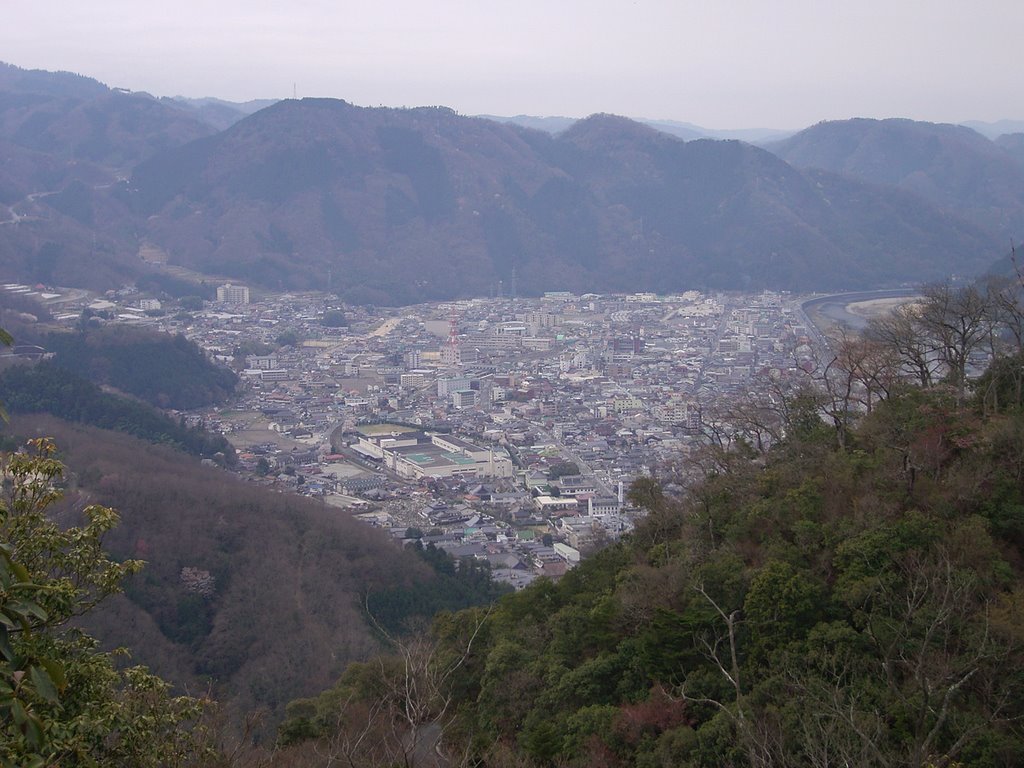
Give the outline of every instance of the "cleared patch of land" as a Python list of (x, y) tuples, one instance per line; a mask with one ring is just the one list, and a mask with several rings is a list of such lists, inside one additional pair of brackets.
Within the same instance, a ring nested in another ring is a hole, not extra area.
[(851, 314), (859, 316), (869, 320), (875, 317), (883, 316), (890, 313), (898, 307), (907, 304), (916, 302), (922, 297), (916, 296), (884, 298), (855, 302), (846, 305), (846, 311)]
[(328, 494), (323, 497), (324, 502), (329, 506), (345, 509), (349, 508), (364, 507), (369, 504), (366, 500), (356, 497), (339, 494)]
[(357, 477), (370, 474), (361, 468), (348, 462), (334, 462), (323, 465), (323, 471), (328, 474), (332, 473), (339, 479)]
[(370, 337), (382, 337), (386, 336), (394, 330), (401, 323), (401, 318), (396, 318), (385, 319), (384, 323), (369, 334)]
[(309, 442), (296, 440), (287, 435), (270, 429), (271, 420), (259, 413), (234, 411), (228, 417), (223, 419), (224, 423), (233, 425), (233, 429), (226, 431), (226, 437), (236, 449), (243, 450), (260, 445), (273, 445), (282, 450), (288, 451), (294, 448), (305, 449), (309, 447)]

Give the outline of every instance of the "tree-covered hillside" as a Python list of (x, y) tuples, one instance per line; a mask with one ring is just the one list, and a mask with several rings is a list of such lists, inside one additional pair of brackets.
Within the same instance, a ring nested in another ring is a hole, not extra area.
[(576, 122), (558, 135), (459, 114), (442, 106), (407, 109), (363, 108), (335, 99), (288, 99), (266, 106), (165, 99), (113, 91), (92, 79), (0, 66), (0, 223), (8, 225), (0, 242), (0, 267), (11, 280), (106, 290), (161, 274), (139, 254), (157, 247), (173, 265), (273, 288), (327, 288), (353, 303), (409, 303), (485, 294), (514, 280), (521, 293), (537, 293), (554, 288), (585, 291), (684, 290), (688, 288), (826, 290), (881, 287), (978, 272), (1024, 225), (1024, 181), (1012, 140), (994, 143), (967, 128), (906, 121), (849, 121), (819, 124), (774, 147), (779, 156), (739, 141), (683, 140), (639, 123), (601, 113)]
[[(114, 596), (87, 617), (87, 628), (109, 648), (128, 647), (134, 659), (186, 691), (209, 691), (220, 703), (232, 728), (238, 728), (250, 712), (260, 720), (259, 736), (273, 729), (289, 699), (315, 694), (339, 675), (348, 663), (367, 658), (379, 648), (379, 635), (365, 610), (368, 595), (395, 628), (411, 620), (428, 621), (438, 607), (462, 608), (487, 598), (485, 585), (444, 575), (415, 555), (401, 551), (385, 534), (315, 501), (254, 486), (165, 447), (148, 445), (127, 435), (70, 424), (48, 416), (13, 415), (7, 433), (22, 438), (49, 435), (58, 447), (57, 457), (69, 467), (62, 503), (51, 510), (60, 525), (76, 520), (83, 505), (100, 502), (120, 512), (120, 524), (106, 535), (103, 544), (115, 560), (138, 559), (147, 563), (140, 573), (125, 582), (123, 595)], [(415, 590), (421, 599), (413, 606), (395, 599), (406, 590)]]
[(32, 440), (20, 453), (0, 455), (4, 486), (0, 499), (0, 764), (7, 766), (91, 766), (98, 765), (173, 766), (198, 765), (215, 754), (207, 738), (209, 731), (200, 719), (209, 702), (184, 696), (171, 696), (169, 685), (140, 666), (125, 667), (123, 653), (101, 653), (94, 640), (74, 625), (74, 619), (93, 610), (100, 601), (120, 590), (122, 580), (143, 566), (140, 560), (113, 561), (102, 548), (102, 537), (117, 524), (117, 512), (92, 503), (79, 511), (74, 520), (58, 526), (49, 516), (63, 480), (63, 466), (54, 457), (54, 446), (46, 440)]
[(966, 126), (920, 122), (903, 119), (853, 119), (819, 123), (788, 138), (768, 145), (768, 149), (796, 168), (815, 168), (843, 174), (867, 183), (898, 186), (983, 227), (1012, 239), (1017, 237), (1024, 222), (1024, 169), (1015, 162), (1013, 142), (1004, 137), (994, 142)]
[(328, 98), (281, 102), (239, 122), (227, 130), (154, 157), (135, 168), (127, 198), (144, 218), (138, 228), (182, 265), (274, 287), (318, 287), (325, 281), (352, 303), (413, 302), (487, 293), (500, 280), (530, 294), (558, 286), (577, 291), (683, 290), (689, 287), (817, 289), (892, 284), (978, 270), (974, 256), (1002, 247), (984, 231), (901, 190), (867, 185), (820, 171), (805, 174), (763, 150), (736, 141), (682, 141), (625, 118), (596, 114), (557, 136), (457, 115), (446, 108), (366, 109)]
[(182, 422), (173, 420), (151, 406), (129, 398), (104, 392), (96, 385), (70, 371), (46, 361), (35, 365), (14, 365), (0, 373), (0, 390), (5, 405), (10, 413), (47, 413), (68, 421), (126, 433), (150, 442), (166, 444), (197, 456), (210, 457), (221, 454), (226, 463), (234, 463), (234, 449), (222, 435), (210, 433), (200, 426), (188, 427)]
[(158, 407), (181, 409), (198, 408), (222, 402), (233, 390), (238, 378), (229, 368), (213, 364), (198, 346), (181, 335), (174, 336), (129, 326), (110, 325), (74, 333), (49, 333), (42, 342), (48, 351), (55, 353), (54, 363), (100, 385), (111, 386), (142, 399)]

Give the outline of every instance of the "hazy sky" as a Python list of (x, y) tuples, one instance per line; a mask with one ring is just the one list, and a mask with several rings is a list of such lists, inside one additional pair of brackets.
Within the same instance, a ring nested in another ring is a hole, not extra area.
[(215, 96), (232, 100), (291, 97), (294, 85), (299, 96), (332, 96), (361, 105), (410, 106), (444, 104), (464, 113), (584, 116), (596, 112), (687, 121), (713, 128), (756, 127), (798, 128), (825, 119), (898, 116), (946, 122), (1024, 118), (1021, 33), (1024, 28), (1024, 3), (1019, 0), (843, 0), (636, 0), (432, 0), (310, 0), (173, 0), (157, 3), (146, 0), (37, 0), (3, 4), (0, 28), (0, 59), (26, 68), (61, 69), (89, 75), (111, 85), (163, 95)]

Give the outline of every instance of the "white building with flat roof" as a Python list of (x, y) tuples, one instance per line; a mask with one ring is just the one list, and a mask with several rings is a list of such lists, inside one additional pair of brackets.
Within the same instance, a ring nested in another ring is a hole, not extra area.
[(405, 479), (440, 478), (458, 476), (493, 477), (511, 477), (513, 473), (513, 464), (504, 449), (484, 448), (451, 435), (427, 434), (420, 432), (410, 432), (397, 435), (377, 435), (361, 436), (353, 448), (359, 452), (380, 460), (387, 467)]
[(250, 298), (249, 288), (246, 286), (236, 285), (229, 283), (217, 287), (217, 301), (221, 303), (236, 304), (250, 304)]

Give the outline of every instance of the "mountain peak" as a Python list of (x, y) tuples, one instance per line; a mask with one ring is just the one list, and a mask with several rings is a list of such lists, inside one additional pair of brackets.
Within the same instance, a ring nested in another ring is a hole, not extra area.
[(1019, 238), (1024, 224), (1024, 169), (1017, 165), (1008, 151), (967, 126), (924, 122), (899, 118), (878, 119), (856, 118), (848, 120), (822, 122), (780, 142), (770, 145), (769, 149), (787, 162), (801, 168), (815, 168), (830, 171), (873, 184), (899, 186), (1006, 238)]
[(591, 148), (603, 145), (604, 147), (614, 146), (625, 142), (674, 141), (678, 140), (669, 135), (629, 118), (607, 113), (596, 113), (578, 121), (562, 133), (560, 137), (581, 147)]

